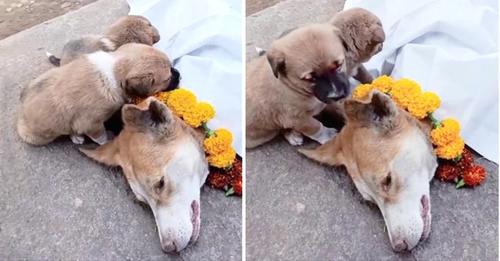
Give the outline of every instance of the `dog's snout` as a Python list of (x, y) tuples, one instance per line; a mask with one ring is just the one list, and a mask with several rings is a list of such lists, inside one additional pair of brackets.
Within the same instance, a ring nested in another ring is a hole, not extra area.
[(393, 247), (394, 251), (399, 252), (401, 252), (407, 249), (408, 245), (407, 244), (404, 240), (400, 239), (398, 239), (394, 241), (394, 243)]
[(155, 28), (153, 26), (153, 44), (154, 44), (160, 41), (161, 38), (160, 37), (159, 31)]
[(169, 84), (167, 87), (166, 91), (174, 90), (174, 89), (178, 88), (180, 81), (181, 77), (179, 71), (173, 67), (171, 67), (171, 79)]
[(168, 241), (160, 243), (163, 245), (161, 246), (162, 250), (166, 253), (168, 253), (172, 252), (177, 251), (177, 247), (175, 242), (173, 239), (172, 241)]

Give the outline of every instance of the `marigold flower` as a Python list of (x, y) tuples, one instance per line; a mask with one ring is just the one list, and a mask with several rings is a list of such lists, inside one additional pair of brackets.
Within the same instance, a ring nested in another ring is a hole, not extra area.
[(230, 148), (232, 143), (233, 139), (231, 132), (225, 129), (219, 129), (215, 131), (213, 135), (205, 139), (203, 143), (205, 151), (210, 155), (214, 155), (222, 153)]
[(424, 92), (417, 95), (414, 100), (408, 103), (407, 109), (412, 115), (418, 119), (422, 119), (428, 116), (428, 114), (436, 110), (440, 105), (440, 99), (435, 93), (429, 92)]
[(189, 125), (194, 128), (196, 128), (200, 126), (210, 120), (215, 114), (215, 112), (213, 108), (210, 104), (203, 102), (199, 103), (197, 103), (186, 109), (183, 113), (182, 117), (185, 122)]
[(173, 110), (176, 115), (183, 117), (185, 113), (193, 109), (196, 104), (196, 96), (190, 91), (186, 89), (180, 88), (169, 92), (169, 94), (165, 97), (167, 98), (166, 102), (167, 106)]
[(154, 97), (155, 97), (160, 101), (166, 104), (167, 104), (167, 101), (170, 93), (168, 92), (160, 92), (154, 95)]
[(436, 153), (439, 158), (446, 159), (450, 160), (459, 157), (462, 153), (464, 149), (465, 143), (464, 145), (464, 140), (460, 137), (457, 138), (457, 139), (449, 143), (444, 146), (439, 146), (435, 149)]
[(387, 93), (391, 90), (394, 83), (394, 81), (390, 76), (384, 75), (382, 75), (373, 80), (372, 85), (375, 89), (379, 90), (382, 92)]
[(465, 184), (469, 186), (476, 186), (482, 183), (486, 177), (486, 173), (484, 168), (482, 166), (476, 165), (465, 171), (463, 178)]
[(436, 176), (439, 180), (448, 182), (452, 182), (457, 178), (460, 176), (460, 169), (455, 166), (451, 164), (445, 163), (439, 165), (436, 171)]
[(413, 102), (417, 99), (421, 92), (421, 88), (419, 84), (412, 80), (406, 78), (402, 78), (394, 83), (389, 93), (398, 106), (404, 109), (407, 109), (409, 104)]
[(451, 118), (443, 120), (440, 124), (441, 126), (436, 128), (431, 131), (431, 137), (432, 143), (438, 146), (442, 147), (456, 140), (459, 136), (460, 130), (460, 126), (459, 122), (454, 119)]
[(361, 100), (367, 97), (369, 93), (373, 90), (373, 86), (370, 84), (360, 84), (354, 89), (352, 94), (352, 98), (357, 100)]
[(232, 165), (236, 157), (236, 153), (234, 149), (230, 147), (229, 146), (228, 150), (224, 151), (221, 153), (210, 155), (207, 158), (208, 161), (210, 165), (219, 168), (224, 168), (228, 167)]

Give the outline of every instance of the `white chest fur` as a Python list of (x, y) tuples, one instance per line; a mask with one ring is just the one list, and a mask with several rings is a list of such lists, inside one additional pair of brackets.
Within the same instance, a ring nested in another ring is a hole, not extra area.
[(116, 59), (109, 53), (101, 51), (96, 52), (87, 55), (88, 60), (92, 63), (101, 74), (104, 79), (108, 82), (110, 88), (117, 88), (118, 86), (117, 82), (115, 77), (114, 70)]

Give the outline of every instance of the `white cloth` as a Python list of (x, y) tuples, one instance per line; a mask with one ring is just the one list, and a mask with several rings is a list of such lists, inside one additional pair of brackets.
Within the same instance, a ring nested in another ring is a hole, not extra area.
[(452, 116), (460, 121), (462, 128), (462, 134), (467, 144), (487, 158), (498, 163), (498, 11), (498, 3), (494, 0), (423, 0), (416, 1), (385, 0), (348, 0), (344, 8), (361, 7), (371, 11), (381, 19), (386, 35), (386, 40), (382, 51), (365, 64), (368, 70), (375, 69), (383, 74), (388, 74), (397, 79), (404, 77), (413, 79), (420, 83), (423, 89), (437, 93), (441, 98), (442, 104), (436, 113), (437, 118), (442, 119)]
[(180, 86), (192, 90), (197, 96), (199, 101), (205, 101), (211, 103), (217, 112), (215, 118), (209, 122), (209, 127), (213, 129), (220, 128), (228, 128), (234, 135), (233, 147), (241, 155), (243, 146), (242, 131), (242, 80), (243, 66), (242, 37), (242, 17), (240, 1), (232, 0), (129, 0), (130, 14), (146, 16), (159, 31), (161, 40), (154, 46), (165, 52), (174, 63), (175, 68), (179, 70), (182, 78)]

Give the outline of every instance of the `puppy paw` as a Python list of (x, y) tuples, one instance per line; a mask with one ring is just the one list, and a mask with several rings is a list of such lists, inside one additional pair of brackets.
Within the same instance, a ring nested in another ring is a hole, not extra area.
[(76, 144), (80, 145), (84, 143), (85, 139), (84, 136), (80, 135), (71, 135), (70, 138), (73, 143)]
[(293, 146), (299, 146), (303, 144), (303, 136), (301, 133), (294, 130), (291, 130), (284, 133), (284, 135), (285, 139)]
[(100, 145), (102, 145), (106, 144), (109, 140), (106, 132), (103, 133), (103, 134), (96, 138), (95, 138), (91, 136), (88, 137), (90, 138), (95, 142)]
[(336, 129), (332, 128), (328, 128), (322, 125), (320, 129), (318, 132), (308, 137), (320, 143), (320, 144), (324, 144), (333, 138), (334, 138), (337, 133)]

